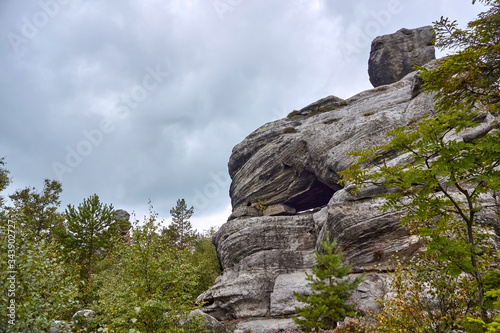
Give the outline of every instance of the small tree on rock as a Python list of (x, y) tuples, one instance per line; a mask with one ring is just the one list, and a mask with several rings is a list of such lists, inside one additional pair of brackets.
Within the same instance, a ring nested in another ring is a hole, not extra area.
[(298, 316), (293, 319), (302, 328), (309, 332), (313, 329), (332, 329), (336, 327), (338, 322), (344, 320), (345, 318), (354, 316), (354, 306), (347, 303), (352, 291), (358, 287), (362, 280), (362, 275), (352, 279), (346, 277), (351, 272), (351, 266), (342, 264), (343, 254), (340, 249), (335, 249), (337, 244), (336, 241), (330, 241), (329, 233), (327, 232), (325, 241), (320, 242), (322, 252), (316, 251), (316, 258), (317, 264), (312, 267), (313, 275), (306, 273), (312, 293), (309, 295), (305, 295), (293, 292), (298, 301), (306, 303), (304, 307), (296, 307), (295, 311)]

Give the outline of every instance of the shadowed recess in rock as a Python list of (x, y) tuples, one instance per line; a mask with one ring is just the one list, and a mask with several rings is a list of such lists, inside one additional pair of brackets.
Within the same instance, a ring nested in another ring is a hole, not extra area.
[[(285, 200), (285, 204), (296, 209), (297, 212), (308, 210), (321, 207), (326, 205), (336, 191), (342, 187), (338, 186), (338, 189), (333, 189), (319, 181), (314, 174), (310, 173), (307, 182), (309, 182), (308, 186), (304, 188), (299, 192), (291, 190), (290, 192), (296, 194), (286, 201)], [(297, 183), (301, 183), (299, 180)], [(311, 178), (313, 179), (311, 182)]]

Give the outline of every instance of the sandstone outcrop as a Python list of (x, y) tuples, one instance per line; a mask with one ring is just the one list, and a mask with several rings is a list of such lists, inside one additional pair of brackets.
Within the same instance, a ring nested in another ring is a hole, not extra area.
[(435, 58), (435, 49), (433, 45), (434, 33), (431, 26), (426, 26), (415, 29), (401, 29), (393, 34), (380, 36), (374, 39), (371, 45), (371, 49), (368, 66), (370, 81), (374, 87), (393, 83), (398, 81), (406, 75), (414, 70), (414, 66), (422, 66)]
[[(297, 303), (292, 291), (306, 290), (305, 272), (314, 264), (314, 251), (327, 230), (337, 239), (344, 252), (346, 261), (353, 264), (353, 273), (368, 272), (363, 283), (354, 294), (353, 301), (363, 310), (375, 310), (378, 306), (374, 299), (383, 297), (387, 289), (385, 272), (391, 268), (393, 254), (411, 255), (419, 249), (419, 241), (400, 225), (396, 213), (381, 213), (378, 209), (382, 204), (382, 199), (373, 198), (385, 188), (377, 187), (364, 188), (356, 197), (339, 184), (338, 172), (348, 168), (355, 159), (346, 153), (382, 143), (386, 138), (385, 131), (405, 124), (433, 110), (432, 96), (412, 93), (418, 72), (413, 72), (398, 82), (363, 92), (348, 99), (343, 106), (329, 111), (303, 115), (293, 114), (286, 118), (262, 126), (235, 147), (229, 162), (229, 170), (233, 181), (230, 189), (233, 211), (229, 221), (220, 228), (214, 238), (223, 272), (213, 287), (198, 298), (207, 302), (204, 311), (221, 321), (234, 324), (234, 332), (243, 332), (248, 329), (255, 333), (294, 326), (291, 316)], [(262, 216), (267, 208), (273, 207), (278, 216)], [(295, 133), (283, 133), (287, 127), (294, 127)]]
[[(315, 262), (314, 254), (327, 231), (337, 240), (344, 253), (345, 261), (353, 265), (352, 275), (365, 273), (364, 281), (354, 293), (351, 301), (362, 311), (375, 311), (380, 308), (376, 301), (389, 292), (388, 274), (393, 268), (393, 256), (410, 257), (421, 249), (421, 241), (401, 226), (396, 212), (380, 212), (384, 200), (376, 196), (387, 190), (383, 186), (375, 185), (364, 188), (354, 197), (350, 183), (340, 186), (338, 173), (350, 167), (356, 158), (347, 153), (378, 145), (386, 140), (386, 131), (405, 125), (435, 111), (432, 96), (420, 92), (421, 80), (418, 72), (411, 72), (412, 65), (402, 71), (410, 71), (401, 78), (394, 77), (379, 87), (360, 93), (346, 100), (333, 96), (329, 96), (292, 113), (286, 118), (263, 125), (234, 147), (228, 165), (231, 178), (230, 194), (233, 210), (228, 220), (213, 237), (216, 246), (222, 272), (211, 289), (199, 296), (198, 301), (206, 301), (204, 312), (231, 327), (234, 332), (266, 332), (294, 327), (292, 316), (297, 303), (293, 291), (307, 292), (306, 273)], [(480, 126), (462, 134), (462, 139), (472, 140), (491, 128), (493, 118), (485, 115)], [(417, 36), (402, 29), (397, 34), (415, 39), (423, 34), (423, 43), (428, 47), (429, 31), (428, 27), (417, 29)], [(397, 163), (406, 157), (393, 154), (385, 156), (389, 163)], [(431, 51), (417, 50), (430, 57)], [(412, 48), (421, 44), (414, 39)]]

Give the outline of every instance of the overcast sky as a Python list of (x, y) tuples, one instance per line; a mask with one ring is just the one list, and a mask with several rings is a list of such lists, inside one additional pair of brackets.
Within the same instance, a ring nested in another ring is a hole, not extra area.
[(342, 0), (1, 0), (0, 5), (0, 62), (2, 69), (0, 80), (0, 157), (4, 156), (13, 181), (6, 194), (29, 185), (41, 189), (45, 178), (60, 180), (63, 184), (62, 209), (69, 203), (76, 205), (96, 192), (102, 201), (142, 216), (146, 213), (149, 198), (161, 218), (170, 219), (169, 211), (180, 197), (195, 207), (194, 226), (200, 230), (224, 223), (230, 212), (228, 161), (233, 147), (260, 126), (329, 95), (347, 98), (358, 92), (371, 88), (367, 73), (367, 62), (371, 42), (375, 36), (431, 24), (442, 16), (447, 16), (464, 24), (474, 18), (481, 8), (470, 0)]

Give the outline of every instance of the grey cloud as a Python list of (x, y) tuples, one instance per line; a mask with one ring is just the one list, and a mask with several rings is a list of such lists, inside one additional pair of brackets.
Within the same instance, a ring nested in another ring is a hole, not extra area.
[[(5, 37), (0, 44), (0, 59), (3, 69), (0, 83), (2, 120), (0, 124), (0, 155), (5, 157), (14, 178), (13, 188), (29, 185), (40, 186), (43, 178), (55, 178), (54, 161), (71, 169), (63, 174), (63, 204), (76, 204), (93, 193), (118, 207), (143, 214), (149, 197), (162, 217), (167, 218), (176, 199), (183, 197), (194, 205), (199, 218), (219, 213), (229, 205), (227, 174), (227, 163), (232, 147), (259, 126), (330, 94), (346, 97), (370, 87), (367, 75), (367, 62), (370, 43), (375, 36), (367, 27), (380, 34), (389, 33), (401, 28), (427, 25), (446, 13), (447, 0), (400, 1), (400, 11), (384, 21), (373, 14), (387, 10), (391, 0), (376, 2), (365, 0), (353, 2), (320, 0), (316, 1), (294, 0), (222, 2), (230, 5), (224, 13), (216, 11), (214, 1), (76, 0), (68, 0), (46, 24), (16, 52), (7, 37), (11, 32), (21, 36), (25, 17), (30, 21), (41, 9), (39, 0), (0, 3), (0, 31)], [(79, 151), (87, 154), (71, 168), (66, 162), (70, 150)], [(455, 5), (464, 9), (462, 20), (473, 17), (470, 4)], [(155, 82), (148, 68), (169, 73)], [(112, 124), (112, 130), (103, 131), (100, 125), (106, 121)], [(135, 107), (125, 107), (124, 96), (128, 97)], [(58, 3), (59, 0), (42, 0), (43, 3)]]

